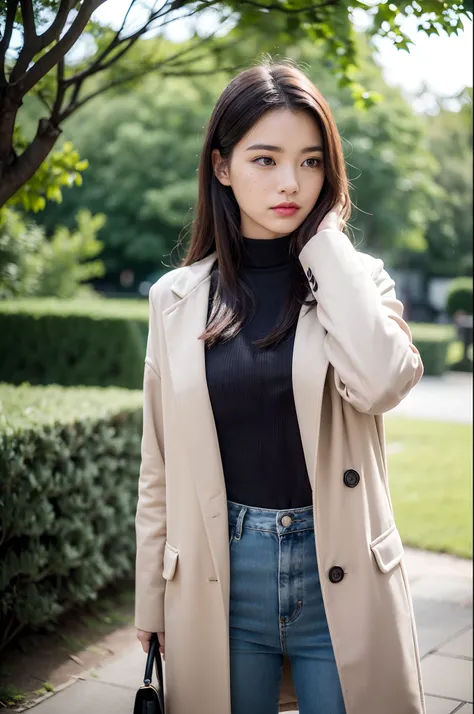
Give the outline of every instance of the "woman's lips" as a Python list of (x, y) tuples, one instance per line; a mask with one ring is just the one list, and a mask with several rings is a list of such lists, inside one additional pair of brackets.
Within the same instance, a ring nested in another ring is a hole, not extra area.
[(271, 209), (276, 212), (280, 217), (292, 216), (296, 213), (298, 212), (299, 208), (291, 207), (292, 208), (280, 207), (276, 207)]

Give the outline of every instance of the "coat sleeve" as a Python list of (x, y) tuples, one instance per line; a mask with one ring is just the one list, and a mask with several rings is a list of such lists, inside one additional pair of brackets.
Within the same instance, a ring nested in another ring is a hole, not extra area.
[(326, 331), (324, 346), (329, 361), (333, 366), (336, 387), (341, 396), (359, 411), (368, 414), (381, 414), (394, 408), (421, 379), (424, 369), (419, 352), (413, 344), (410, 330), (403, 318), (403, 304), (397, 299), (394, 281), (385, 270), (383, 261), (358, 253), (346, 235), (339, 230), (327, 229), (314, 235), (301, 250), (299, 258), (318, 304), (316, 308), (319, 319)]
[(149, 632), (164, 632), (164, 596), (166, 581), (162, 576), (164, 551), (166, 536), (166, 496), (161, 381), (160, 371), (157, 356), (157, 320), (154, 305), (155, 284), (150, 291), (149, 304), (149, 326), (144, 371), (143, 398), (143, 430), (141, 446), (141, 461), (138, 491), (138, 500), (135, 523), (136, 529), (136, 575), (135, 624), (137, 628)]

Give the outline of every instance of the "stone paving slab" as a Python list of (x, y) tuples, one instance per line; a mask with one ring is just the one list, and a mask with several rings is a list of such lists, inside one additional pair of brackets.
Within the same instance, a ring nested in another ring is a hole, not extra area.
[[(438, 554), (405, 547), (405, 563), (409, 577), (410, 589), (413, 599), (420, 653), (422, 658), (445, 646), (456, 650), (448, 653), (457, 655), (459, 647), (455, 638), (459, 636), (466, 647), (473, 618), (472, 602), (473, 566), (472, 561), (447, 554)], [(472, 659), (472, 639), (470, 656)]]
[[(455, 700), (429, 696), (425, 697), (427, 710), (427, 714), (473, 714), (472, 704), (467, 703), (463, 704), (459, 700)], [(300, 714), (296, 711), (291, 711), (286, 714)]]
[(438, 653), (448, 655), (473, 659), (473, 643), (472, 630), (470, 629), (456, 637), (438, 650)]
[(472, 623), (472, 609), (449, 603), (433, 603), (429, 601), (422, 601), (414, 599), (414, 609), (420, 653), (422, 659), (452, 638), (465, 631)]
[(443, 579), (448, 578), (457, 578), (462, 577), (472, 581), (474, 569), (472, 560), (462, 558), (446, 553), (439, 553), (412, 548), (405, 546), (404, 550), (405, 552), (404, 561), (411, 581), (412, 580), (435, 575)]
[[(427, 714), (452, 714), (460, 712), (466, 714), (467, 714), (463, 707), (460, 710), (459, 707), (462, 706), (461, 701), (443, 698), (435, 697), (428, 695), (426, 697)], [(470, 705), (463, 705), (468, 706)]]
[(410, 587), (413, 599), (425, 600), (429, 599), (430, 601), (444, 603), (448, 602), (453, 603), (464, 604), (469, 607), (472, 603), (472, 592), (470, 588), (469, 579), (462, 576), (456, 576), (446, 577), (442, 579), (435, 575), (429, 576), (415, 577), (411, 578)]
[(458, 712), (461, 702), (450, 699), (446, 699), (443, 697), (432, 697), (428, 694), (425, 698), (426, 702), (426, 714), (453, 714), (453, 712)]
[(472, 660), (460, 659), (442, 655), (435, 653), (427, 657), (422, 660), (422, 673), (425, 691), (428, 694), (433, 694), (472, 703), (473, 701), (473, 686), (472, 682), (473, 672), (473, 664)]
[[(405, 561), (413, 597), (427, 705), (427, 714), (473, 714), (472, 663), (472, 562), (448, 555), (442, 555), (405, 548)], [(34, 707), (34, 714), (131, 714), (135, 693), (142, 681), (145, 659), (139, 643), (135, 641), (132, 647), (124, 654), (100, 668), (84, 673), (77, 680), (54, 695), (43, 700)]]
[[(137, 688), (142, 684), (146, 658), (139, 642), (137, 640), (136, 645), (127, 655), (113, 661), (101, 668), (96, 668), (91, 672), (84, 675), (87, 680), (92, 679), (97, 682), (120, 686), (127, 688), (132, 689), (136, 692)], [(163, 669), (165, 672), (165, 664)]]
[[(472, 706), (469, 704), (465, 704), (460, 710), (459, 708), (462, 703), (458, 700), (447, 699), (436, 697), (426, 696), (427, 714), (459, 714), (472, 714)], [(296, 711), (291, 711), (286, 714), (300, 714)], [(471, 707), (471, 709), (465, 709), (465, 707)]]
[(135, 692), (127, 688), (99, 682), (78, 680), (70, 686), (42, 702), (33, 709), (34, 714), (131, 714), (135, 697)]

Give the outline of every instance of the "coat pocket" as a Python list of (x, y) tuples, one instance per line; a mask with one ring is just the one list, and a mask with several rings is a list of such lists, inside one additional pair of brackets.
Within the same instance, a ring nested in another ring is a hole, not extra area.
[(177, 549), (172, 546), (166, 541), (165, 545), (163, 561), (163, 570), (162, 575), (164, 579), (169, 580), (173, 579), (176, 569), (179, 553)]
[(384, 573), (390, 572), (402, 559), (404, 554), (404, 550), (400, 535), (395, 523), (383, 533), (370, 543), (370, 547), (375, 557), (379, 569)]

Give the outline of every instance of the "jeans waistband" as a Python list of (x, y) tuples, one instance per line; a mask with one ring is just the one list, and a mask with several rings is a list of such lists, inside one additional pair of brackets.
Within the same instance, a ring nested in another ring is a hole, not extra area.
[(314, 529), (313, 506), (291, 509), (278, 510), (249, 506), (228, 500), (227, 502), (228, 510), (228, 523), (236, 527), (236, 532), (235, 536), (239, 540), (243, 527), (254, 530), (270, 531), (278, 535), (286, 534), (298, 531)]

